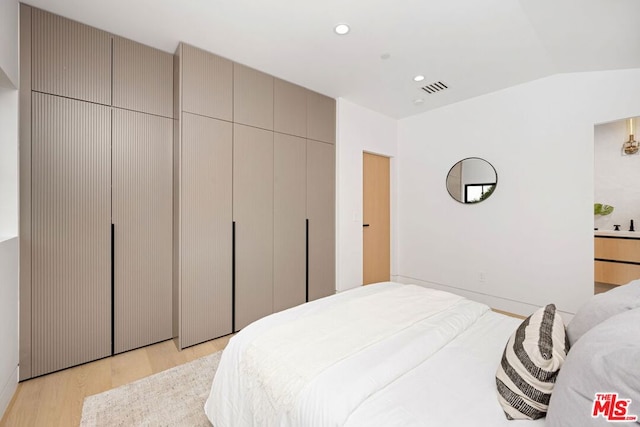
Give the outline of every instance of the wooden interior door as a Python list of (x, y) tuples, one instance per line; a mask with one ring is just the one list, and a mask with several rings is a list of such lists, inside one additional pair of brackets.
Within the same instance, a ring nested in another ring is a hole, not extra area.
[(367, 153), (363, 153), (363, 285), (390, 280), (390, 158)]

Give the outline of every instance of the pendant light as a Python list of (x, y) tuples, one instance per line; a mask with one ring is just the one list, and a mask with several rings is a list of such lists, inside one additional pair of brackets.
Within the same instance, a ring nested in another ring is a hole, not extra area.
[(639, 146), (638, 142), (634, 138), (634, 127), (633, 118), (628, 119), (629, 140), (623, 143), (623, 154), (628, 155), (636, 154), (639, 150)]

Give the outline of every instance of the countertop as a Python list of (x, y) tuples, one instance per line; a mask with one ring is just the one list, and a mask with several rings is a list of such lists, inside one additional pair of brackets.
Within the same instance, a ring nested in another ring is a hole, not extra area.
[(614, 237), (623, 238), (636, 239), (640, 239), (640, 231), (631, 232), (627, 231), (599, 230), (594, 230), (594, 237)]

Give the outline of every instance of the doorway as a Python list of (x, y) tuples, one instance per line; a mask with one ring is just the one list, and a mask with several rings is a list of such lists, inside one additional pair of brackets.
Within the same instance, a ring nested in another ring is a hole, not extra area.
[(388, 157), (363, 152), (363, 285), (391, 280), (390, 279), (390, 161)]
[[(639, 123), (640, 117), (632, 117), (594, 125), (594, 265), (594, 294), (603, 293), (640, 278), (640, 257), (638, 253), (640, 245), (636, 231), (639, 218), (637, 208), (638, 194), (628, 190), (627, 182), (636, 182), (640, 177), (640, 172), (637, 167), (638, 146), (633, 137), (635, 124)], [(614, 232), (617, 227), (620, 231)]]

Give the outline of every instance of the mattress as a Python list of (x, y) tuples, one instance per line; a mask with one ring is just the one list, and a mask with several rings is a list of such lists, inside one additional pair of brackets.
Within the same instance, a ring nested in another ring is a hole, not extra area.
[[(264, 318), (250, 325), (231, 339), (224, 352), (213, 382), (210, 395), (205, 405), (205, 412), (215, 427), (276, 425), (281, 426), (490, 426), (510, 425), (497, 402), (494, 377), (506, 340), (519, 324), (519, 320), (491, 312), (486, 306), (449, 293), (416, 286), (388, 282), (359, 288), (296, 307)], [(544, 425), (544, 420), (519, 422), (518, 425)]]

